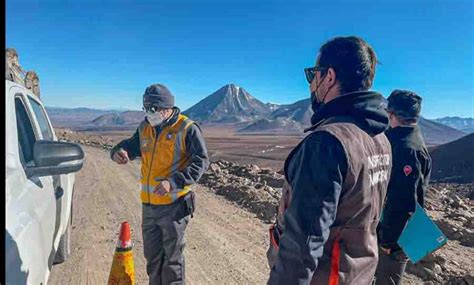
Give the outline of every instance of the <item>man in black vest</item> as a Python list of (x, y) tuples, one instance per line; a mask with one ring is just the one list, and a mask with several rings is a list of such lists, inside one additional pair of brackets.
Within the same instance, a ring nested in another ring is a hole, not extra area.
[(277, 252), (273, 258), (269, 255), (271, 270), (268, 284), (346, 284), (371, 284), (378, 260), (376, 230), (385, 197), (391, 166), (391, 156), (390, 145), (384, 133), (388, 126), (388, 116), (384, 108), (384, 97), (380, 94), (370, 90), (375, 75), (376, 55), (371, 46), (360, 37), (351, 36), (334, 38), (321, 46), (315, 66), (304, 70), (310, 87), (313, 111), (311, 132), (288, 156), (284, 169), (291, 197), (284, 212), (283, 226), (278, 223), (279, 241), (271, 243)]
[(379, 248), (379, 262), (376, 274), (376, 284), (401, 284), (401, 279), (406, 267), (408, 259), (399, 246), (397, 242), (410, 216), (415, 210), (417, 202), (424, 207), (424, 194), (428, 186), (431, 169), (431, 159), (417, 123), (420, 115), (422, 98), (413, 92), (404, 90), (394, 90), (389, 97), (387, 110), (389, 114), (391, 128), (385, 132), (392, 146), (393, 160), (393, 166), (383, 213), (383, 218), (378, 228)]

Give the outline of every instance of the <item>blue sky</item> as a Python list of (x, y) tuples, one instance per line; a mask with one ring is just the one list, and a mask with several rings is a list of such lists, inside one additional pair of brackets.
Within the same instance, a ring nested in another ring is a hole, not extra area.
[(373, 89), (387, 96), (395, 88), (409, 89), (415, 91), (424, 98), (422, 114), (428, 118), (447, 116), (474, 116), (474, 35), (473, 2), (469, 0), (389, 1), (212, 1), (36, 1), (6, 0), (6, 41), (8, 47), (15, 47), (20, 55), (20, 63), (27, 69), (34, 69), (39, 73), (43, 100), (47, 106), (140, 109), (143, 91), (149, 84), (161, 82), (167, 85), (177, 98), (176, 103), (182, 109), (186, 109), (227, 83), (237, 83), (263, 102), (289, 103), (309, 97), (308, 86), (302, 69), (314, 65), (319, 46), (332, 37), (340, 35), (358, 35), (366, 39), (374, 48), (381, 63), (377, 68)]

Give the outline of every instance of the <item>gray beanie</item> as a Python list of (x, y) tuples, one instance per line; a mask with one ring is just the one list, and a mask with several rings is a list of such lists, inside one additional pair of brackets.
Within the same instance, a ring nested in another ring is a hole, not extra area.
[(171, 93), (167, 87), (161, 84), (153, 84), (146, 88), (145, 92), (143, 96), (143, 105), (146, 107), (152, 106), (154, 107), (165, 108), (170, 109), (174, 107), (174, 97)]

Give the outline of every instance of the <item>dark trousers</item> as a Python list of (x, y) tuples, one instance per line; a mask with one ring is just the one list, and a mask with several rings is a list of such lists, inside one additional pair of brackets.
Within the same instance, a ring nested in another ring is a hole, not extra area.
[(185, 230), (189, 221), (190, 217), (183, 214), (183, 206), (180, 202), (168, 205), (151, 205), (143, 204), (142, 209), (142, 229), (144, 253), (147, 263), (146, 267), (150, 285), (166, 285), (170, 284), (177, 285), (185, 284), (185, 259), (183, 253), (185, 242)]
[(404, 274), (408, 261), (408, 259), (401, 249), (395, 252), (391, 252), (390, 255), (379, 249), (379, 259), (375, 275), (374, 285), (397, 285), (401, 284), (403, 274)]

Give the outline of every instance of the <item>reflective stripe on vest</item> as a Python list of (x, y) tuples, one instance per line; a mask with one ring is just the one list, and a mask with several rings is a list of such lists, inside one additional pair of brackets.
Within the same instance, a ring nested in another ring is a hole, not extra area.
[(175, 189), (165, 195), (159, 195), (153, 192), (155, 188), (164, 180), (186, 167), (188, 160), (186, 154), (185, 138), (187, 130), (194, 122), (183, 115), (179, 115), (178, 119), (173, 125), (165, 127), (157, 138), (155, 129), (146, 122), (142, 122), (139, 128), (142, 161), (141, 178), (141, 194), (142, 202), (157, 205), (170, 204), (189, 192), (189, 186), (186, 186), (182, 189)]

